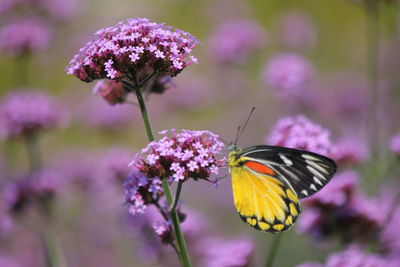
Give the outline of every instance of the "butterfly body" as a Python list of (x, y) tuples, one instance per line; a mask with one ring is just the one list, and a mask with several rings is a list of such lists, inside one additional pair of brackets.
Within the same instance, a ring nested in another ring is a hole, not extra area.
[(275, 233), (281, 232), (289, 229), (296, 221), (301, 211), (299, 199), (309, 196), (321, 189), (330, 179), (336, 170), (336, 164), (328, 158), (314, 153), (281, 147), (267, 146), (255, 146), (243, 149), (239, 149), (236, 145), (231, 145), (228, 159), (228, 163), (232, 177), (232, 184), (235, 207), (243, 221), (258, 230)]

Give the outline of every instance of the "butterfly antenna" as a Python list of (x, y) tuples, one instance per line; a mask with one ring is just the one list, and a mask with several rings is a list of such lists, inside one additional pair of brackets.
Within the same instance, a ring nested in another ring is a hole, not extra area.
[(240, 125), (237, 129), (235, 140), (234, 144), (236, 145), (238, 141), (240, 133), (241, 128)]
[(237, 139), (239, 139), (243, 133), (251, 117), (255, 110), (255, 107), (253, 107), (250, 112), (248, 117), (243, 126), (241, 131), (239, 132), (241, 133), (238, 133)]

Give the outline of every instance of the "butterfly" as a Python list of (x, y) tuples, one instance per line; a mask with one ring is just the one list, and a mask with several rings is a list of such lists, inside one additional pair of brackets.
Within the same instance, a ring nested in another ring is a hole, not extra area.
[(236, 208), (243, 221), (255, 229), (266, 232), (277, 233), (287, 230), (295, 223), (301, 211), (300, 199), (310, 196), (317, 192), (327, 184), (333, 176), (336, 171), (336, 165), (334, 161), (324, 156), (315, 153), (294, 149), (282, 147), (261, 145), (240, 149), (234, 144), (231, 144), (228, 159), (229, 168), (232, 178), (232, 183), (234, 202)]

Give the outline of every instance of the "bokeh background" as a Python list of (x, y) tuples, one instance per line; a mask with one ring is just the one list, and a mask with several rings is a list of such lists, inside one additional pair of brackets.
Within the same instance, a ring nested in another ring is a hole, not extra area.
[[(0, 266), (45, 266), (46, 258), (42, 250), (43, 239), (39, 233), (48, 227), (57, 241), (53, 246), (67, 266), (177, 266), (173, 250), (161, 244), (151, 228), (151, 215), (130, 215), (123, 205), (124, 197), (121, 177), (111, 177), (110, 170), (130, 171), (127, 165), (136, 153), (147, 144), (143, 123), (137, 106), (128, 104), (112, 106), (91, 91), (95, 83), (84, 83), (64, 71), (69, 61), (84, 43), (92, 39), (95, 31), (127, 18), (142, 17), (179, 28), (196, 36), (202, 42), (192, 51), (200, 63), (191, 65), (175, 78), (164, 94), (151, 94), (146, 97), (149, 113), (155, 131), (174, 128), (213, 131), (229, 142), (234, 140), (237, 127), (244, 123), (252, 107), (256, 108), (238, 144), (242, 147), (264, 143), (276, 122), (283, 117), (301, 114), (327, 130), (334, 148), (347, 141), (342, 147), (355, 159), (349, 164), (339, 165), (339, 171), (350, 169), (357, 172), (360, 189), (373, 199), (386, 187), (396, 188), (399, 175), (392, 167), (396, 155), (389, 147), (390, 138), (400, 131), (398, 121), (399, 107), (399, 8), (393, 0), (380, 2), (378, 88), (371, 88), (368, 54), (368, 33), (365, 6), (362, 1), (309, 1), (213, 0), (126, 1), (72, 0), (43, 1), (44, 8), (34, 1), (3, 0), (0, 4), (0, 32), (11, 23), (26, 19), (29, 25), (14, 28), (11, 35), (0, 38), (0, 93), (2, 98), (16, 90), (47, 92), (54, 98), (60, 111), (57, 127), (41, 133), (38, 140), (43, 166), (53, 170), (55, 193), (51, 223), (31, 205), (16, 214), (8, 210), (6, 198), (2, 197), (0, 231)], [(196, 266), (263, 266), (273, 235), (255, 231), (242, 223), (234, 208), (229, 177), (221, 180), (218, 187), (203, 181), (184, 183), (182, 210), (188, 214), (187, 229), (189, 246), (194, 258), (230, 257), (242, 252), (244, 264), (208, 264), (197, 258)], [(309, 261), (325, 262), (330, 254), (343, 248), (340, 241), (315, 239), (295, 228), (284, 234), (274, 266), (294, 266)], [(25, 141), (21, 138), (5, 138), (1, 145), (1, 186), (3, 191), (18, 178), (29, 174), (29, 161)], [(38, 36), (38, 48), (21, 53), (8, 49), (6, 44), (30, 34)], [(283, 55), (290, 55), (296, 58), (282, 67), (283, 74), (268, 74), (268, 67), (275, 58)], [(219, 241), (205, 240), (191, 247), (192, 239), (215, 236)], [(33, 21), (39, 21), (47, 31), (31, 29)], [(239, 23), (232, 36), (224, 36), (234, 22)], [(239, 48), (228, 54), (229, 45), (237, 40)], [(18, 2), (19, 7), (7, 10), (7, 4)], [(287, 89), (280, 79), (288, 79)], [(376, 113), (378, 120), (370, 124)], [(228, 172), (222, 169), (221, 178)], [(48, 37), (48, 44), (40, 44)], [(377, 139), (371, 132), (379, 132)]]

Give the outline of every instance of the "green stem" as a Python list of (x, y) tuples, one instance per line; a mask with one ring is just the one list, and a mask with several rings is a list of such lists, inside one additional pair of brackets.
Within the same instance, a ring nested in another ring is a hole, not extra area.
[(28, 53), (23, 53), (22, 55), (18, 56), (15, 60), (15, 76), (14, 85), (15, 87), (28, 86), (29, 70), (30, 54)]
[(265, 266), (266, 267), (272, 267), (277, 254), (278, 249), (282, 238), (283, 233), (277, 233), (272, 242), (271, 247), (268, 254), (267, 259)]
[(365, 6), (367, 29), (367, 39), (368, 81), (371, 92), (370, 107), (370, 114), (369, 118), (370, 122), (370, 141), (371, 153), (379, 158), (381, 157), (380, 149), (380, 132), (379, 117), (381, 96), (379, 88), (379, 77), (378, 73), (379, 69), (379, 43), (380, 39), (379, 22), (379, 0), (364, 0)]
[(29, 162), (30, 170), (32, 172), (37, 170), (41, 168), (42, 163), (40, 151), (39, 146), (38, 137), (36, 133), (30, 133), (25, 136), (25, 144)]
[(171, 211), (175, 211), (179, 201), (181, 191), (183, 183), (182, 181), (179, 181), (177, 187), (175, 197), (172, 204), (169, 209)]
[[(185, 240), (182, 231), (181, 231), (179, 218), (177, 213), (174, 209), (170, 211), (173, 225), (175, 231), (176, 239), (178, 243), (179, 251), (178, 255), (180, 259), (181, 265), (185, 267), (190, 267), (191, 264)], [(142, 94), (140, 88), (135, 81), (134, 91), (135, 90), (138, 101), (141, 111), (147, 135), (150, 142), (154, 141), (154, 137), (152, 131), (146, 108)], [(169, 186), (166, 179), (162, 179), (162, 185), (165, 196), (169, 207), (172, 207), (173, 201)]]
[(65, 267), (67, 266), (65, 262), (63, 257), (61, 248), (59, 244), (58, 240), (50, 229), (46, 229), (46, 230), (42, 232), (42, 236), (41, 236), (45, 259), (46, 264), (44, 265), (47, 267)]

